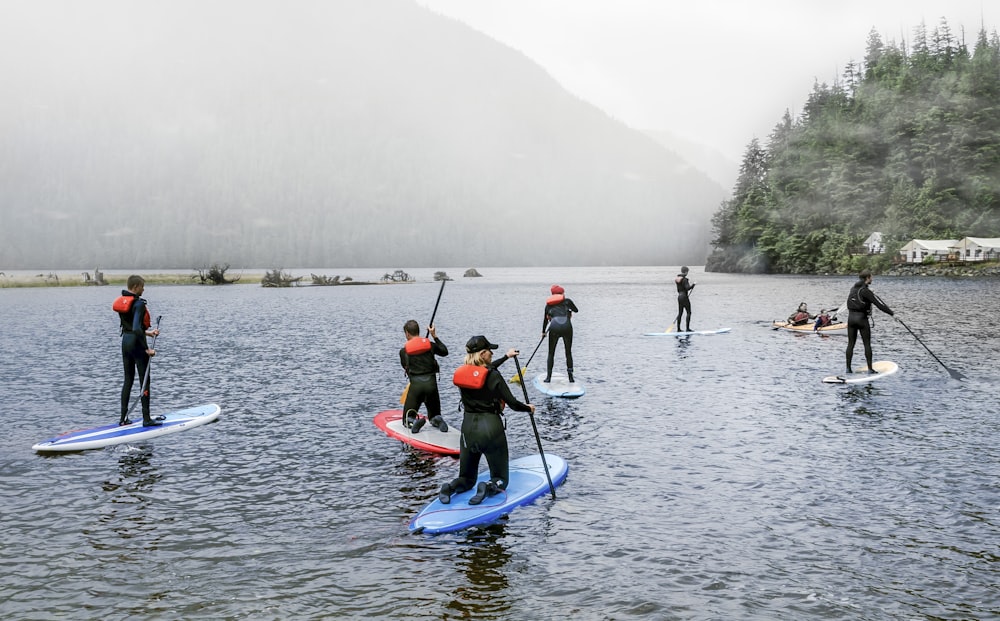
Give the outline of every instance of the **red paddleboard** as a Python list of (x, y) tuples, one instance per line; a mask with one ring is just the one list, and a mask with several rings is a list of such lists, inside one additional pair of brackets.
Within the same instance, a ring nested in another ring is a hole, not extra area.
[(450, 424), (447, 432), (442, 432), (428, 423), (421, 428), (418, 433), (414, 434), (402, 424), (403, 410), (388, 410), (378, 413), (374, 418), (374, 424), (388, 436), (401, 441), (418, 449), (438, 454), (456, 456), (460, 455), (460, 447), (461, 433), (459, 428)]

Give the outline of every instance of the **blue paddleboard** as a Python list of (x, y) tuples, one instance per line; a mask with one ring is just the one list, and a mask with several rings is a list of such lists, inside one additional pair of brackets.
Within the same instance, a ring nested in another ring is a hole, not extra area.
[(656, 336), (679, 337), (695, 335), (711, 335), (729, 332), (732, 329), (727, 327), (713, 330), (687, 331), (681, 332), (657, 332), (645, 333), (644, 336)]
[[(510, 480), (506, 489), (495, 495), (487, 498), (480, 505), (469, 505), (468, 501), (476, 492), (475, 488), (453, 495), (449, 504), (442, 504), (438, 499), (434, 500), (409, 522), (409, 531), (434, 534), (458, 531), (476, 525), (492, 523), (515, 508), (529, 503), (538, 497), (550, 492), (541, 456), (537, 454), (514, 459), (510, 463)], [(568, 471), (568, 463), (557, 455), (546, 454), (545, 458), (553, 486), (558, 486), (565, 481)], [(489, 481), (490, 475), (487, 470), (479, 474), (477, 482)]]
[(568, 377), (560, 373), (554, 372), (551, 377), (551, 382), (544, 382), (545, 376), (544, 372), (538, 375), (533, 379), (533, 384), (535, 388), (544, 394), (551, 396), (567, 398), (577, 398), (583, 396), (586, 391), (584, 386), (580, 381), (569, 382)]
[(135, 442), (187, 430), (216, 420), (222, 409), (214, 403), (199, 406), (162, 414), (161, 426), (143, 427), (141, 420), (124, 426), (115, 424), (68, 432), (33, 445), (32, 449), (38, 452), (69, 452), (100, 448), (131, 442)]

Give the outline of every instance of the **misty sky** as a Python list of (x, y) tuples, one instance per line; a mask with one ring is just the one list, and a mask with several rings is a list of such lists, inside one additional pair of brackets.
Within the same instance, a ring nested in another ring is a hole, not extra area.
[(524, 53), (549, 71), (564, 87), (635, 129), (666, 130), (683, 138), (707, 144), (738, 163), (753, 136), (764, 141), (787, 108), (797, 117), (815, 81), (831, 84), (842, 74), (847, 61), (862, 62), (868, 33), (874, 27), (885, 41), (909, 42), (916, 26), (924, 22), (929, 34), (944, 16), (956, 38), (964, 26), (966, 43), (973, 46), (980, 27), (1000, 30), (1000, 2), (983, 0), (840, 0), (836, 2), (796, 0), (525, 0), (416, 0), (419, 4), (459, 20)]

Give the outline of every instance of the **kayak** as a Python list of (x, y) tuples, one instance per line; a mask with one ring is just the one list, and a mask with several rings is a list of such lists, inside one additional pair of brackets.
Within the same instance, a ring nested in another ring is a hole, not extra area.
[(772, 329), (779, 329), (799, 333), (841, 334), (846, 334), (847, 330), (847, 326), (846, 322), (832, 323), (815, 330), (813, 322), (800, 325), (792, 325), (788, 322), (784, 321), (772, 321)]

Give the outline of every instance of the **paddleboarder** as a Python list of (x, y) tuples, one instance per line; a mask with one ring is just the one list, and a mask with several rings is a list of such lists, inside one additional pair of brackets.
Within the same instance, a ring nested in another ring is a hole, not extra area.
[(550, 382), (553, 369), (555, 352), (559, 340), (563, 339), (568, 379), (570, 383), (574, 383), (573, 372), (573, 359), (572, 355), (573, 329), (571, 321), (572, 314), (579, 311), (573, 301), (565, 296), (565, 289), (556, 283), (550, 287), (550, 295), (546, 301), (542, 327), (542, 338), (548, 333), (548, 343), (547, 370), (544, 382)]
[(439, 502), (449, 504), (452, 495), (470, 489), (477, 482), (479, 461), (485, 455), (490, 469), (490, 481), (478, 483), (476, 494), (467, 501), (471, 505), (478, 505), (486, 498), (506, 489), (509, 478), (509, 456), (503, 411), (505, 405), (516, 411), (535, 413), (535, 406), (517, 401), (497, 368), (509, 358), (518, 355), (518, 350), (512, 349), (501, 359), (493, 362), (493, 350), (499, 348), (484, 336), (473, 336), (467, 343), (465, 361), (454, 373), (453, 382), (459, 387), (464, 413), (460, 449), (458, 478), (442, 485), (439, 494)]
[(677, 300), (678, 304), (678, 312), (677, 317), (674, 323), (677, 331), (680, 331), (682, 317), (686, 311), (687, 315), (686, 320), (686, 331), (691, 333), (691, 308), (689, 292), (695, 288), (695, 283), (691, 283), (688, 279), (689, 268), (686, 266), (682, 266), (679, 274), (676, 276), (674, 281), (678, 292)]
[(856, 342), (857, 334), (861, 334), (868, 371), (872, 374), (878, 373), (873, 367), (873, 354), (871, 344), (871, 326), (870, 322), (871, 308), (873, 304), (883, 312), (894, 317), (894, 312), (878, 298), (869, 288), (872, 281), (872, 273), (868, 270), (863, 270), (859, 275), (859, 279), (851, 288), (847, 302), (849, 313), (847, 325), (848, 341), (846, 353), (846, 373), (853, 373), (852, 366), (853, 352)]
[(158, 336), (159, 330), (151, 326), (150, 317), (146, 302), (141, 296), (144, 291), (145, 280), (140, 275), (129, 275), (126, 284), (127, 289), (112, 303), (112, 309), (119, 314), (122, 341), (121, 349), (124, 372), (124, 381), (121, 392), (119, 425), (129, 425), (128, 415), (131, 392), (137, 372), (142, 381), (140, 401), (142, 410), (143, 426), (159, 426), (161, 422), (150, 417), (150, 389), (149, 362), (156, 352), (148, 345), (147, 336)]
[[(418, 322), (411, 319), (404, 324), (405, 346), (399, 350), (400, 362), (409, 379), (409, 384), (403, 406), (404, 415), (403, 424), (410, 429), (410, 433), (418, 433), (428, 419), (433, 426), (443, 432), (448, 432), (448, 427), (441, 415), (441, 407), (436, 375), (440, 368), (435, 356), (447, 356), (449, 352), (446, 346), (436, 335), (436, 329), (433, 324), (428, 327), (428, 335), (432, 338), (421, 337)], [(426, 406), (427, 418), (418, 418), (418, 411), (421, 404)]]

